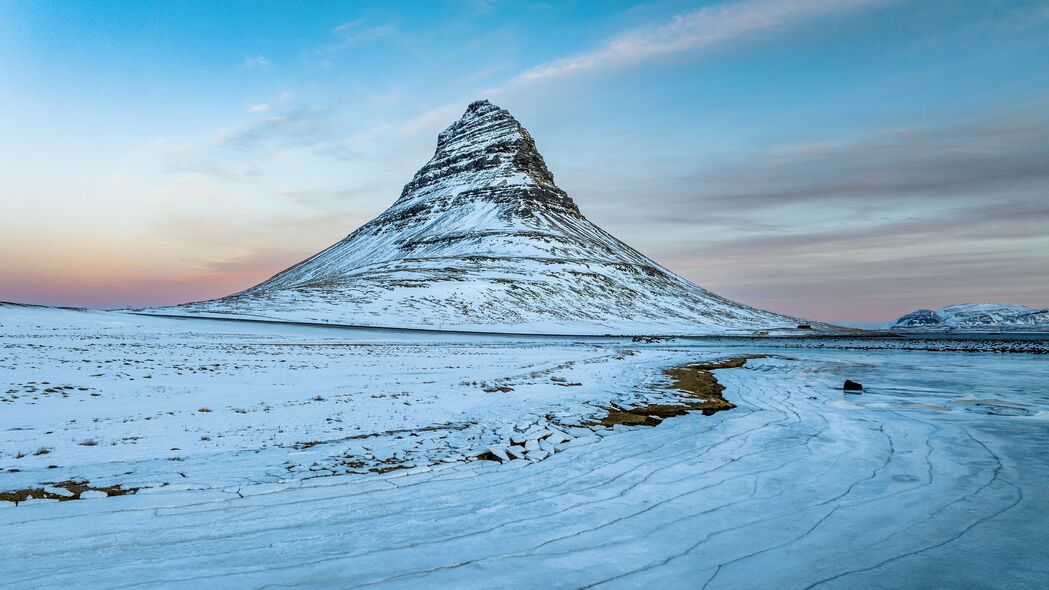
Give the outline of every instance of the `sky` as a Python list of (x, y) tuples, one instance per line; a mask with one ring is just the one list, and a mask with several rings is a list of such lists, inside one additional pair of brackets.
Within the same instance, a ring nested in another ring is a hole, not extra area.
[(60, 2), (4, 0), (0, 13), (0, 300), (103, 308), (178, 303), (221, 296), (249, 287), (338, 240), (388, 207), (433, 152), (437, 134), (480, 97), (506, 108), (530, 130), (556, 179), (591, 220), (665, 266), (709, 290), (754, 306), (813, 319), (865, 326), (887, 322), (908, 311), (965, 302), (997, 302), (1049, 307), (1049, 1), (805, 0), (526, 2)]

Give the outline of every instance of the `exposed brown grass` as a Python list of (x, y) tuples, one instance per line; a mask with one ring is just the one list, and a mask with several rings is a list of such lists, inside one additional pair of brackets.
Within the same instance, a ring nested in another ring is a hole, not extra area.
[(615, 406), (608, 408), (608, 414), (595, 424), (610, 427), (616, 424), (636, 426), (654, 426), (660, 424), (664, 419), (685, 414), (694, 411), (699, 411), (708, 416), (720, 411), (732, 409), (736, 406), (722, 397), (724, 388), (710, 371), (719, 369), (740, 368), (744, 366), (748, 359), (763, 358), (764, 355), (751, 355), (689, 364), (664, 371), (671, 379), (670, 388), (680, 391), (681, 404), (655, 404), (626, 408)]
[(30, 498), (39, 499), (51, 499), (61, 501), (78, 500), (83, 492), (91, 490), (105, 492), (109, 497), (133, 494), (140, 488), (124, 488), (120, 485), (104, 486), (98, 487), (89, 485), (86, 481), (79, 481), (69, 480), (50, 485), (69, 491), (72, 495), (67, 496), (46, 491), (42, 488), (29, 488), (4, 492), (0, 492), (0, 501), (9, 501), (17, 504)]

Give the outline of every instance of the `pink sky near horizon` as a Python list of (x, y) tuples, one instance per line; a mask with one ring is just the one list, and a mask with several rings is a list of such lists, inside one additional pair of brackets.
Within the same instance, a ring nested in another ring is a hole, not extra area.
[[(106, 309), (170, 305), (220, 297), (251, 287), (313, 253), (305, 250), (300, 254), (286, 254), (235, 265), (234, 269), (179, 273), (166, 272), (164, 268), (105, 268), (105, 260), (92, 266), (79, 263), (69, 268), (56, 263), (39, 273), (6, 276), (11, 279), (0, 286), (0, 300), (21, 303)], [(731, 284), (732, 274), (718, 267), (720, 282), (702, 281), (704, 261), (675, 259), (667, 266), (700, 285), (721, 295), (759, 308), (820, 321), (864, 324), (868, 325), (886, 323), (917, 308), (937, 308), (962, 302), (988, 302), (992, 299), (942, 297), (910, 304), (896, 300), (880, 301), (885, 294), (875, 291), (859, 296), (842, 292), (840, 297), (828, 297), (824, 291), (842, 290), (842, 286), (802, 284), (783, 285), (772, 288), (763, 284)], [(1037, 301), (1000, 301), (993, 302), (1016, 303), (1038, 307)]]

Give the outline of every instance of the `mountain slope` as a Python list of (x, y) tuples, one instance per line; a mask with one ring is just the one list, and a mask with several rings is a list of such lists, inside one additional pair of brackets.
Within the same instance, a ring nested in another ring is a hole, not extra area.
[(921, 309), (902, 316), (888, 327), (892, 330), (999, 330), (1003, 329), (1016, 330), (1049, 330), (1049, 309), (1037, 309), (1020, 305), (998, 304), (958, 304), (935, 310)]
[(336, 244), (248, 290), (224, 298), (153, 311), (168, 313), (217, 314), (339, 324), (512, 332), (578, 334), (696, 334), (795, 328), (801, 320), (756, 309), (724, 299), (675, 275), (588, 221), (569, 196), (557, 186), (531, 136), (508, 112), (485, 101), (472, 102), (463, 117), (440, 134), (434, 157), (415, 175), (389, 209)]

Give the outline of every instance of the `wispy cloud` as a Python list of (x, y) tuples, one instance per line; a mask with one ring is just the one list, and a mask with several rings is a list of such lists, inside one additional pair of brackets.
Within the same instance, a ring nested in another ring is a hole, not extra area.
[(1049, 206), (1023, 201), (950, 208), (937, 215), (834, 229), (792, 228), (796, 233), (730, 237), (684, 248), (662, 260), (720, 294), (798, 314), (828, 320), (847, 317), (884, 322), (920, 306), (935, 307), (966, 301), (997, 301), (1044, 305), (1049, 259), (1042, 254), (1049, 246), (1043, 227), (1049, 222)]
[(521, 84), (609, 68), (630, 65), (664, 56), (713, 47), (735, 41), (750, 39), (762, 34), (778, 31), (816, 17), (882, 3), (887, 0), (742, 0), (734, 2), (705, 7), (677, 16), (665, 23), (637, 28), (618, 35), (594, 50), (536, 66), (518, 75), (510, 84)]
[[(858, 226), (821, 229), (792, 233), (790, 227), (758, 236), (737, 236), (711, 243), (708, 247), (711, 252), (728, 252), (741, 258), (798, 253), (835, 253), (886, 250), (911, 247), (932, 242), (967, 241), (971, 247), (975, 242), (1046, 237), (1044, 229), (1049, 221), (1049, 205), (1025, 201), (1005, 201), (1007, 202), (947, 208), (932, 215), (909, 217), (898, 221), (870, 222)], [(862, 260), (862, 256), (854, 256), (854, 260)]]
[(327, 44), (317, 52), (322, 64), (329, 64), (334, 56), (349, 49), (370, 44), (395, 35), (398, 31), (397, 25), (392, 22), (377, 24), (371, 24), (367, 19), (361, 18), (339, 24), (331, 30), (336, 40)]
[[(582, 176), (572, 183), (584, 189), (574, 193), (586, 213), (613, 233), (696, 282), (723, 295), (784, 312), (827, 320), (846, 318), (887, 321), (918, 306), (935, 307), (967, 300), (1005, 301), (1045, 306), (1049, 260), (1043, 253), (1049, 248), (1049, 208), (1045, 187), (1049, 185), (1049, 120), (1042, 102), (1035, 101), (981, 117), (947, 123), (890, 128), (842, 137), (752, 149), (721, 160), (679, 158), (663, 169), (636, 174)], [(688, 170), (692, 173), (667, 173), (667, 169)], [(638, 209), (639, 196), (644, 195), (645, 208)]]
[[(258, 176), (268, 160), (279, 154), (295, 150), (304, 150), (323, 157), (345, 160), (351, 157), (346, 145), (347, 138), (353, 135), (328, 110), (298, 109), (271, 114), (221, 130), (209, 144), (196, 146), (180, 145), (166, 151), (168, 172), (204, 174), (231, 181)], [(268, 109), (253, 109), (260, 114)]]
[(391, 36), (397, 32), (397, 28), (395, 24), (391, 23), (386, 23), (378, 25), (369, 25), (365, 19), (355, 19), (355, 20), (343, 23), (333, 28), (332, 33), (341, 40), (341, 43), (348, 46), (356, 44), (362, 44), (372, 42), (385, 37)]
[(296, 145), (313, 146), (324, 140), (334, 137), (336, 128), (327, 112), (322, 110), (300, 109), (273, 115), (254, 121), (227, 129), (221, 132), (216, 142), (218, 146), (248, 151), (259, 149), (270, 145), (283, 146)]
[(265, 69), (271, 66), (271, 60), (263, 55), (258, 55), (246, 57), (243, 63), (244, 67), (251, 69)]
[(266, 103), (257, 103), (252, 105), (248, 109), (248, 111), (254, 113), (261, 113), (270, 111), (272, 108), (270, 104)]
[(463, 102), (480, 97), (505, 97), (532, 85), (559, 78), (638, 64), (687, 52), (696, 52), (737, 41), (757, 39), (761, 34), (770, 34), (793, 27), (798, 27), (819, 17), (889, 3), (897, 0), (738, 0), (722, 4), (704, 7), (674, 17), (666, 22), (635, 28), (613, 36), (596, 49), (534, 66), (514, 75), (498, 86), (481, 89), (459, 101), (438, 106), (415, 116), (406, 125), (414, 131), (429, 132), (436, 128), (434, 122), (443, 119), (462, 107)]
[(968, 194), (993, 199), (996, 195), (1015, 196), (1020, 190), (1044, 196), (1044, 187), (1049, 185), (1049, 117), (1035, 115), (1001, 117), (948, 126), (888, 130), (847, 141), (831, 141), (781, 147), (751, 154), (737, 161), (699, 173), (691, 181), (710, 202), (729, 202), (751, 206), (793, 205), (842, 199), (854, 202), (862, 196), (883, 203), (887, 200), (905, 200), (920, 197), (927, 203), (932, 199), (957, 199)]

